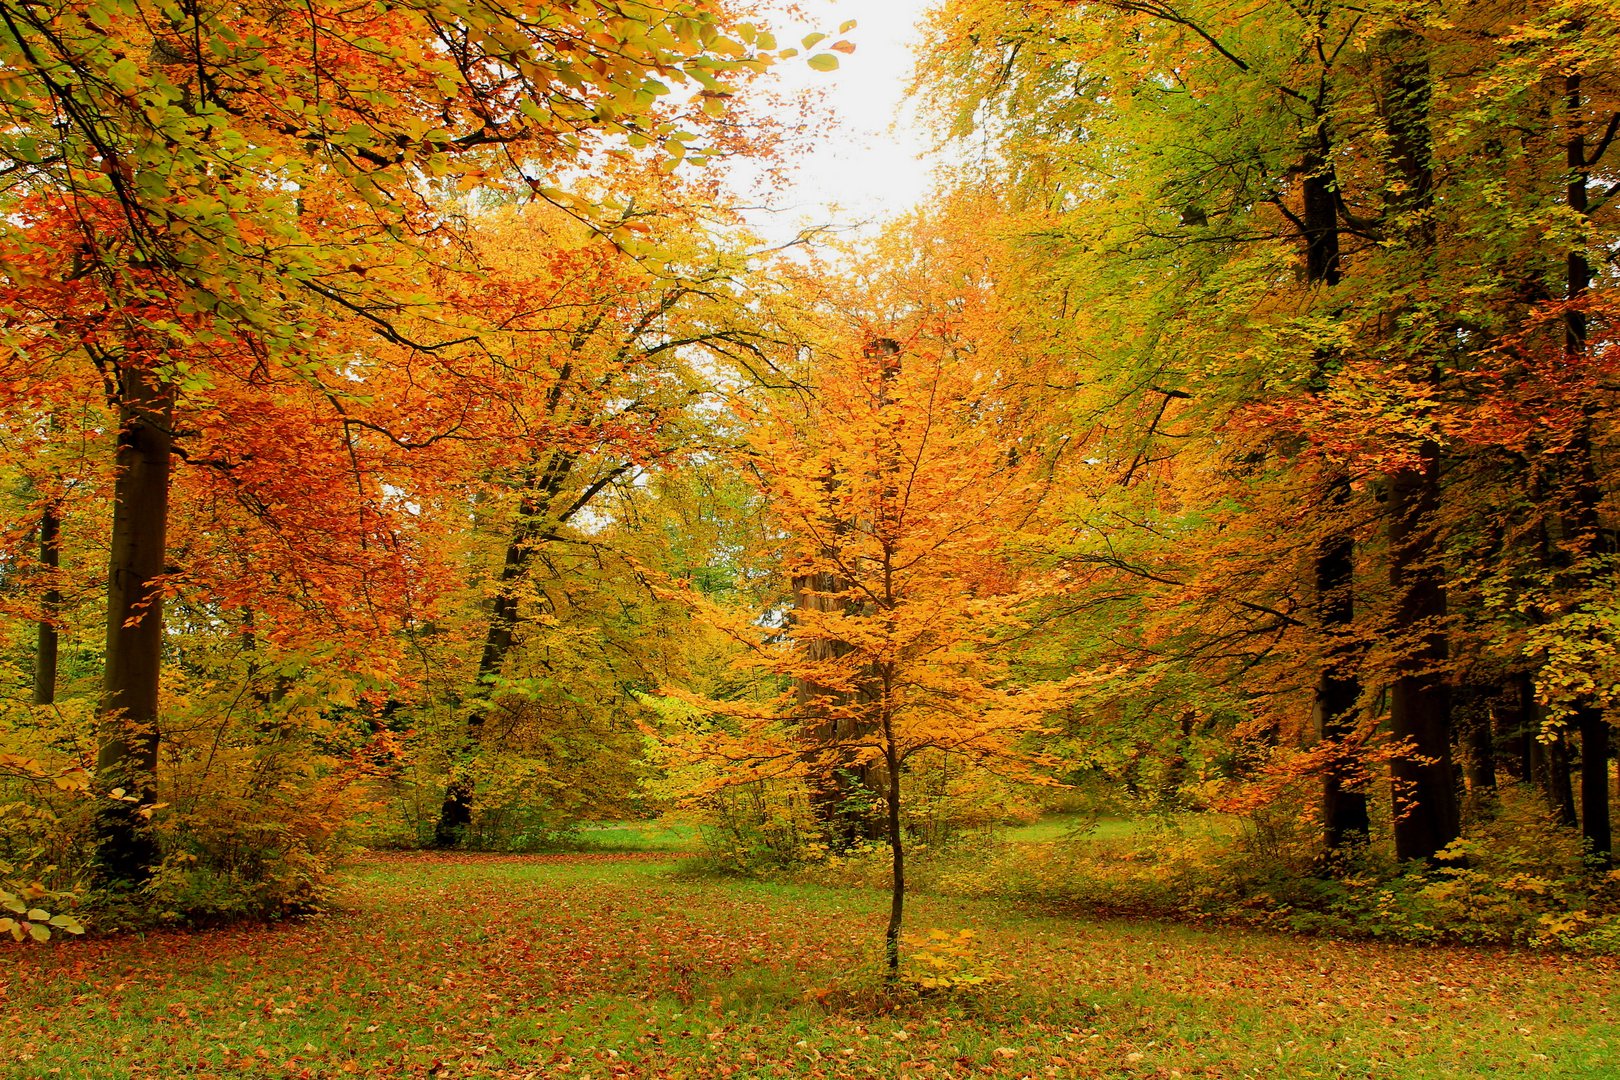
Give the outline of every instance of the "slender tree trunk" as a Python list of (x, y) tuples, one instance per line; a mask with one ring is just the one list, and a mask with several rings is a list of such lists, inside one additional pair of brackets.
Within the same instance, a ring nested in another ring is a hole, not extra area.
[(1531, 739), (1529, 753), (1531, 775), (1558, 823), (1573, 828), (1577, 824), (1566, 734), (1562, 729), (1556, 729), (1543, 739), (1541, 707), (1535, 700), (1531, 675), (1526, 672), (1516, 677), (1522, 707)]
[(262, 666), (258, 658), (259, 642), (256, 630), (256, 616), (253, 608), (243, 608), (242, 613), (242, 627), (243, 651), (248, 655), (246, 676), (254, 702), (259, 710), (257, 725), (262, 733), (282, 739), (292, 734), (293, 726), (287, 716), (277, 716), (273, 707), (284, 701), (292, 683), (292, 678), (278, 670), (267, 680)]
[(1606, 867), (1611, 863), (1612, 842), (1610, 812), (1609, 769), (1610, 732), (1608, 722), (1602, 712), (1590, 706), (1584, 706), (1577, 711), (1576, 725), (1581, 737), (1581, 823), (1583, 836), (1591, 853), (1601, 866)]
[[(888, 838), (891, 851), (891, 895), (890, 914), (885, 937), (889, 982), (899, 981), (900, 939), (904, 910), (905, 888), (904, 840), (901, 824), (901, 767), (904, 755), (897, 740), (895, 708), (898, 700), (895, 669), (889, 661), (877, 665), (869, 681), (878, 699), (878, 729), (881, 734), (886, 771), (885, 786)], [(899, 462), (890, 445), (879, 456), (878, 467), (883, 483), (873, 525), (875, 534), (883, 538), (883, 608), (891, 614), (896, 610), (895, 548), (896, 502), (899, 495), (897, 480)], [(884, 405), (888, 404), (890, 383), (901, 371), (901, 347), (892, 339), (879, 339), (868, 344), (866, 355), (880, 365)]]
[(156, 373), (126, 363), (119, 366), (119, 426), (109, 570), (104, 686), (101, 707), (102, 734), (97, 757), (97, 787), (103, 794), (122, 788), (122, 798), (104, 798), (97, 820), (96, 873), (102, 884), (117, 888), (139, 884), (148, 878), (159, 852), (142, 807), (154, 802), (160, 736), (157, 724), (163, 635), (161, 576), (165, 570), (167, 513), (170, 492), (173, 394)]
[[(1321, 665), (1314, 699), (1319, 737), (1333, 748), (1323, 774), (1322, 807), (1325, 846), (1330, 853), (1354, 842), (1364, 842), (1370, 830), (1366, 794), (1359, 789), (1363, 774), (1349, 745), (1354, 735), (1356, 710), (1361, 690), (1355, 670), (1356, 648), (1342, 636), (1329, 646)], [(1318, 546), (1315, 565), (1317, 621), (1323, 632), (1347, 636), (1353, 623), (1353, 538), (1336, 527)], [(1329, 478), (1328, 504), (1338, 510), (1350, 499), (1349, 477), (1340, 471)]]
[(1515, 676), (1498, 688), (1491, 704), (1491, 723), (1495, 745), (1504, 748), (1504, 761), (1517, 782), (1529, 784), (1534, 776), (1531, 766), (1531, 748), (1535, 737), (1529, 728), (1529, 716), (1523, 696), (1520, 677)]
[(53, 499), (46, 502), (41, 514), (39, 528), (39, 560), (46, 576), (47, 583), (42, 598), (41, 617), (37, 625), (33, 686), (33, 704), (50, 705), (55, 703), (59, 661), (59, 635), (57, 627), (63, 597), (56, 580), (60, 562), (60, 505)]
[[(261, 666), (257, 658), (258, 648), (255, 613), (252, 608), (244, 608), (242, 612), (242, 647), (246, 657), (246, 677), (255, 704), (264, 710), (273, 703), (274, 697), (272, 689), (263, 684)], [(262, 711), (258, 723), (262, 730), (270, 725)], [(277, 683), (282, 680), (278, 674)]]
[(1573, 829), (1578, 824), (1571, 773), (1571, 765), (1567, 735), (1560, 729), (1545, 739), (1538, 739), (1534, 756), (1538, 759), (1536, 767), (1540, 785), (1557, 823)]
[(900, 762), (895, 742), (892, 721), (885, 705), (882, 719), (885, 747), (885, 762), (888, 773), (885, 788), (888, 836), (891, 853), (891, 890), (889, 919), (885, 935), (885, 951), (889, 982), (898, 981), (900, 957), (900, 937), (903, 919), (905, 894), (905, 856), (901, 822)]
[(1331, 162), (1333, 147), (1324, 116), (1317, 115), (1316, 126), (1302, 160), (1301, 219), (1306, 247), (1306, 278), (1313, 285), (1335, 286), (1341, 279), (1342, 268), (1338, 213), (1339, 197), (1336, 173)]
[(1464, 732), (1467, 754), (1467, 782), (1469, 791), (1475, 799), (1494, 793), (1498, 786), (1494, 716), (1487, 695), (1489, 691), (1483, 688), (1474, 688), (1468, 695), (1469, 701)]

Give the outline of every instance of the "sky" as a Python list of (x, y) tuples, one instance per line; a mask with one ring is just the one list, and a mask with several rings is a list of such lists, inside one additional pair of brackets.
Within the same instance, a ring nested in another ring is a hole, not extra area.
[[(803, 57), (779, 65), (784, 88), (815, 88), (824, 92), (839, 127), (815, 144), (815, 150), (792, 159), (794, 182), (786, 189), (765, 193), (770, 210), (751, 213), (752, 224), (771, 240), (786, 240), (804, 226), (829, 224), (866, 232), (875, 222), (910, 210), (929, 189), (928, 162), (919, 160), (930, 144), (903, 105), (923, 15), (938, 0), (801, 0), (807, 24), (792, 34), (777, 34), (784, 47), (812, 29), (833, 35), (810, 53), (819, 52), (840, 36), (856, 44), (854, 54), (840, 57), (840, 69), (823, 74), (804, 67)], [(844, 35), (834, 34), (841, 22), (857, 20), (857, 27)]]

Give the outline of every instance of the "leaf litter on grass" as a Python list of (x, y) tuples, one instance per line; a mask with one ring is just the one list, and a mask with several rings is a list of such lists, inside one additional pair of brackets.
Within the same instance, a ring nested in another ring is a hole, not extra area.
[(1620, 999), (1620, 976), (1613, 962), (1499, 950), (1410, 948), (1297, 939), (1238, 931), (1031, 917), (990, 902), (916, 897), (912, 926), (974, 930), (999, 980), (983, 988), (876, 1008), (820, 1003), (806, 991), (835, 984), (871, 988), (886, 901), (879, 893), (678, 877), (667, 859), (632, 854), (552, 856), (375, 855), (353, 865), (339, 906), (326, 916), (281, 925), (105, 938), (9, 953), (2, 997), (9, 1021), (0, 1042), (0, 1077), (161, 1080), (171, 1077), (292, 1078), (772, 1077), (1398, 1077), (1485, 1076), (1612, 1077), (1620, 1039), (1609, 1003)]

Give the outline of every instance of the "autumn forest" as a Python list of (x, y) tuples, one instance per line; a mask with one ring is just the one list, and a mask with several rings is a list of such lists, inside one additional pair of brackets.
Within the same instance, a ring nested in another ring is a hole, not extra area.
[(856, 222), (783, 210), (810, 156), (845, 139), (832, 90), (886, 39), (877, 5), (716, 0), (0, 0), (0, 1004), (0, 1077), (177, 1077), (1620, 1077), (1620, 876), (1611, 815), (1620, 786), (1620, 422), (1620, 7), (1610, 0), (918, 0), (906, 28), (905, 124), (927, 142), (925, 198)]

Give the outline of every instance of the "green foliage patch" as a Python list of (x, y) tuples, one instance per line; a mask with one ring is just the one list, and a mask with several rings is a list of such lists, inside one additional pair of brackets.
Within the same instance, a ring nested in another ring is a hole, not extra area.
[[(1602, 870), (1586, 858), (1576, 833), (1553, 822), (1538, 796), (1510, 786), (1431, 866), (1396, 861), (1386, 842), (1362, 849), (1337, 864), (1321, 864), (1310, 818), (1284, 802), (1242, 818), (1192, 814), (1129, 820), (1062, 815), (926, 850), (910, 873), (915, 888), (950, 895), (1011, 899), (1040, 909), (1076, 914), (1230, 923), (1317, 935), (1426, 944), (1485, 944), (1609, 954), (1620, 952), (1620, 873)], [(849, 885), (881, 885), (880, 862), (850, 858), (815, 873)]]

